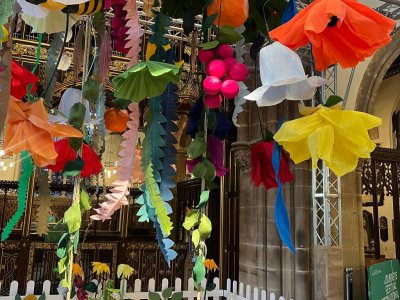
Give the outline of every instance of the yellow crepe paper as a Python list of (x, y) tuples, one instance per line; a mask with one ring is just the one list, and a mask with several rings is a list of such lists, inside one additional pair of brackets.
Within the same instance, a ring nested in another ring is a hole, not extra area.
[(9, 34), (8, 31), (5, 26), (1, 25), (1, 28), (4, 34), (4, 36), (2, 40), (0, 41), (3, 43), (8, 41)]
[(371, 153), (376, 146), (369, 137), (368, 130), (381, 125), (382, 119), (362, 112), (342, 110), (337, 106), (331, 107), (320, 106), (316, 108), (303, 108), (300, 112), (305, 115), (304, 117), (284, 123), (274, 137), (274, 140), (278, 142), (286, 151), (290, 153), (291, 159), (296, 163), (302, 162), (311, 158), (313, 168), (317, 167), (318, 160), (322, 159), (326, 164), (337, 176), (341, 176), (352, 171), (356, 168), (359, 158), (369, 158)]

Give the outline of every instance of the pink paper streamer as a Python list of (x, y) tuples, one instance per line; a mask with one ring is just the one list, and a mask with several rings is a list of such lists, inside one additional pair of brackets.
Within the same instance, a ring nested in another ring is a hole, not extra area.
[(131, 111), (130, 116), (130, 121), (128, 121), (127, 125), (129, 129), (121, 136), (125, 139), (121, 144), (121, 150), (118, 154), (120, 158), (117, 163), (117, 180), (113, 182), (112, 186), (111, 193), (107, 194), (106, 197), (107, 201), (101, 203), (99, 208), (95, 209), (97, 214), (91, 216), (91, 219), (96, 220), (105, 220), (110, 219), (114, 212), (118, 210), (123, 205), (128, 205), (129, 203), (127, 197), (129, 194), (130, 183), (137, 165), (135, 162), (138, 155), (133, 151), (136, 147), (138, 135), (139, 119), (139, 108), (137, 103), (131, 103), (128, 108)]
[(106, 31), (101, 44), (99, 55), (99, 73), (101, 81), (104, 83), (108, 76), (109, 67), (110, 61), (111, 63), (112, 51), (112, 40), (110, 34)]
[(125, 18), (127, 21), (125, 27), (129, 28), (126, 34), (128, 35), (126, 41), (125, 48), (129, 49), (128, 54), (127, 52), (126, 57), (130, 58), (130, 62), (128, 64), (128, 69), (136, 64), (137, 64), (140, 51), (141, 51), (141, 39), (142, 35), (141, 28), (139, 21), (139, 15), (137, 9), (137, 5), (136, 0), (127, 0), (127, 1), (123, 9), (128, 12)]

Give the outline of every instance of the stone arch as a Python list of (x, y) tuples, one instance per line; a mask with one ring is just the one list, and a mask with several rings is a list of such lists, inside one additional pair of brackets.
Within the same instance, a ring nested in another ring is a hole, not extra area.
[(385, 75), (389, 68), (392, 64), (396, 58), (400, 56), (400, 30), (394, 34), (392, 38), (392, 42), (385, 47), (377, 51), (372, 58), (365, 72), (358, 92), (355, 106), (355, 110), (370, 113), (376, 100), (377, 95), (382, 82)]

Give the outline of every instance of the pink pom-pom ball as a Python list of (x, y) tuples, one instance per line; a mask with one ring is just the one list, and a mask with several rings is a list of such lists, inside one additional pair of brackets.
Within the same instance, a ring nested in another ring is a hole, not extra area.
[(229, 70), (231, 66), (238, 63), (238, 61), (233, 57), (228, 57), (224, 59), (224, 63), (225, 62), (227, 66), (228, 72), (229, 74)]
[(125, 26), (125, 22), (124, 19), (123, 19), (119, 17), (113, 17), (110, 22), (111, 28), (114, 31), (118, 30), (120, 27), (124, 27)]
[(222, 96), (219, 94), (212, 95), (206, 94), (204, 98), (204, 103), (207, 107), (212, 109), (220, 107), (222, 103)]
[(203, 88), (206, 93), (210, 95), (214, 95), (218, 93), (220, 91), (221, 87), (222, 84), (220, 79), (218, 77), (212, 76), (207, 76), (203, 82)]
[(203, 63), (208, 63), (212, 61), (215, 57), (215, 53), (214, 49), (206, 50), (200, 49), (198, 55), (199, 53), (199, 60)]
[(225, 98), (226, 97), (228, 99), (232, 99), (236, 97), (238, 95), (239, 91), (239, 86), (237, 82), (233, 80), (228, 79), (223, 82), (221, 86), (221, 91)]
[(234, 51), (232, 47), (227, 44), (221, 44), (217, 49), (217, 56), (222, 59), (228, 58), (229, 57), (233, 57), (234, 55)]
[(211, 76), (215, 76), (219, 78), (221, 78), (225, 75), (227, 71), (227, 67), (225, 62), (221, 60), (217, 59), (210, 62), (206, 67), (206, 71), (207, 75)]
[(229, 68), (229, 76), (234, 80), (239, 81), (245, 81), (248, 75), (248, 70), (246, 66), (246, 65), (240, 63), (236, 63)]

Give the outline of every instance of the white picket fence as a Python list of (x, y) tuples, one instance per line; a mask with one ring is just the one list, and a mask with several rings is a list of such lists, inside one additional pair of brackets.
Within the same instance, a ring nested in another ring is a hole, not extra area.
[[(227, 279), (226, 289), (220, 289), (220, 282), (219, 278), (214, 278), (214, 282), (216, 286), (214, 290), (206, 292), (206, 299), (204, 297), (204, 293), (200, 293), (200, 298), (198, 298), (198, 293), (194, 287), (194, 282), (191, 277), (188, 281), (188, 289), (183, 291), (183, 298), (189, 300), (218, 300), (222, 297), (231, 300), (286, 300), (283, 296), (277, 296), (273, 293), (270, 293), (268, 298), (266, 290), (260, 290), (255, 287)], [(136, 279), (134, 283), (134, 292), (124, 293), (124, 299), (143, 300), (149, 300), (148, 292), (155, 292), (155, 279), (149, 279), (147, 291), (142, 291), (142, 283), (140, 279)], [(43, 285), (43, 292), (46, 296), (46, 300), (64, 300), (64, 294), (50, 295), (50, 289), (51, 285), (50, 281), (46, 280)], [(13, 281), (10, 286), (9, 296), (0, 296), (0, 300), (15, 300), (15, 296), (18, 292), (18, 281)], [(35, 282), (30, 280), (27, 284), (26, 295), (29, 295), (34, 293)], [(175, 279), (174, 291), (182, 291), (182, 281), (179, 277)], [(161, 294), (161, 291), (169, 287), (168, 279), (164, 278), (162, 281), (162, 289), (157, 293)], [(204, 280), (201, 286), (205, 287), (206, 281)]]

